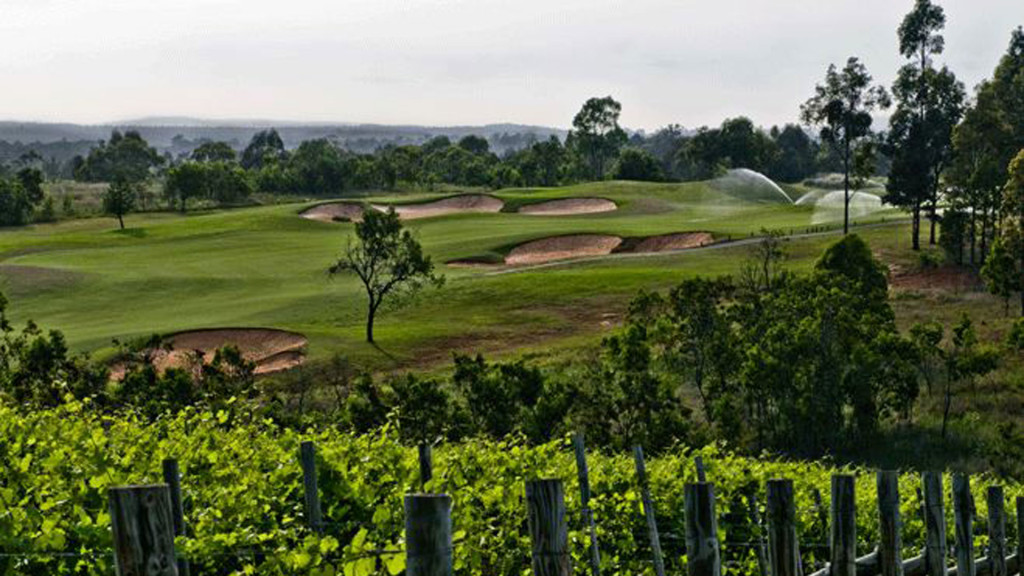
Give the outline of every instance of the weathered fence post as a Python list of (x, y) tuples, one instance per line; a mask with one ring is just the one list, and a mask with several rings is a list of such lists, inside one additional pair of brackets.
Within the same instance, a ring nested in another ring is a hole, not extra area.
[(420, 474), (421, 488), (425, 490), (426, 484), (431, 481), (433, 472), (432, 455), (432, 446), (428, 443), (423, 443), (418, 446), (418, 461)]
[(1024, 496), (1018, 496), (1016, 499), (1017, 525), (1017, 536), (1018, 540), (1017, 545), (1017, 559), (1020, 572), (1024, 573)]
[(703, 460), (701, 455), (697, 455), (694, 459), (698, 482), (703, 483), (707, 482), (705, 468)]
[(656, 576), (665, 576), (665, 571), (659, 533), (657, 526), (655, 512), (650, 494), (643, 451), (639, 444), (633, 447), (637, 478), (641, 491), (643, 504), (648, 530)]
[(767, 514), (769, 559), (771, 576), (800, 576), (801, 571), (795, 509), (793, 482), (787, 479), (768, 480), (767, 487)]
[(174, 546), (174, 526), (169, 486), (161, 485), (118, 487), (109, 489), (109, 504), (114, 546), (116, 572), (118, 576), (178, 576)]
[(323, 534), (323, 526), (320, 499), (318, 490), (315, 448), (315, 444), (311, 441), (305, 441), (301, 443), (300, 458), (303, 475), (305, 514), (308, 526), (319, 534)]
[(693, 576), (721, 576), (721, 558), (717, 530), (717, 520), (715, 512), (714, 484), (705, 483), (685, 484), (684, 489), (684, 500), (688, 575)]
[(856, 576), (856, 535), (854, 477), (849, 475), (833, 475), (831, 481), (831, 487), (830, 576)]
[(1005, 528), (1004, 499), (1004, 494), (1002, 486), (989, 486), (987, 493), (987, 498), (989, 533), (989, 551), (988, 555), (991, 568), (989, 572), (990, 576), (1007, 576), (1007, 552)]
[(451, 576), (453, 572), (452, 547), (451, 498), (445, 494), (414, 494), (405, 496), (406, 570), (407, 576)]
[(926, 576), (947, 576), (946, 553), (946, 522), (944, 514), (944, 509), (941, 472), (925, 472), (922, 476), (924, 491), (924, 505), (923, 509), (926, 531), (925, 560)]
[(568, 548), (568, 532), (562, 480), (548, 479), (542, 480), (526, 481), (525, 491), (532, 547), (532, 567), (534, 576), (571, 576), (570, 554)]
[[(162, 463), (163, 478), (169, 489), (174, 532), (175, 536), (185, 536), (184, 511), (180, 479), (180, 469), (176, 459), (165, 459)], [(190, 576), (190, 565), (186, 559), (178, 558), (177, 563), (179, 576)]]
[(900, 501), (898, 486), (898, 471), (878, 471), (876, 479), (876, 488), (879, 517), (879, 531), (880, 535), (879, 554), (880, 576), (903, 576), (903, 565), (901, 551), (901, 527), (899, 507)]
[(590, 542), (590, 560), (591, 572), (593, 576), (600, 576), (600, 556), (596, 531), (596, 525), (589, 505), (590, 499), (589, 471), (586, 456), (584, 435), (578, 432), (573, 438), (573, 444), (577, 468), (583, 518), (589, 532)]
[(964, 474), (955, 474), (952, 479), (952, 489), (954, 520), (957, 576), (975, 576), (976, 572), (973, 541), (973, 505), (969, 477)]

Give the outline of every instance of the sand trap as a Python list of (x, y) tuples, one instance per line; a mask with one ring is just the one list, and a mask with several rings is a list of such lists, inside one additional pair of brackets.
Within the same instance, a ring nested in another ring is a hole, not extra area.
[[(168, 336), (164, 341), (173, 347), (170, 351), (161, 350), (153, 352), (154, 365), (161, 371), (174, 367), (188, 367), (194, 355), (202, 355), (204, 362), (211, 362), (217, 349), (231, 345), (236, 346), (246, 360), (255, 363), (255, 374), (266, 374), (288, 369), (302, 364), (305, 358), (304, 349), (308, 342), (307, 338), (300, 334), (283, 330), (251, 328), (225, 328), (182, 332)], [(123, 375), (124, 368), (116, 365), (112, 370), (115, 379), (120, 379), (118, 375)]]
[(525, 205), (519, 208), (518, 212), (522, 214), (553, 216), (599, 213), (614, 211), (618, 208), (613, 201), (601, 198), (570, 198)]
[(505, 258), (505, 263), (511, 265), (527, 265), (574, 258), (605, 255), (609, 254), (623, 242), (619, 236), (592, 234), (580, 234), (547, 238), (531, 241), (513, 248)]
[(711, 234), (706, 232), (689, 232), (687, 233), (675, 233), (648, 237), (641, 240), (631, 248), (630, 252), (644, 253), (683, 250), (701, 247), (715, 242)]
[(326, 222), (342, 221), (346, 220), (356, 222), (361, 221), (363, 215), (364, 209), (362, 205), (351, 203), (338, 203), (320, 204), (304, 211), (300, 214), (303, 218)]
[(491, 196), (480, 194), (467, 194), (442, 199), (430, 202), (414, 204), (396, 204), (392, 205), (376, 204), (372, 206), (379, 210), (386, 210), (393, 206), (395, 210), (402, 219), (414, 219), (427, 218), (459, 213), (494, 213), (499, 212), (505, 204), (499, 199)]

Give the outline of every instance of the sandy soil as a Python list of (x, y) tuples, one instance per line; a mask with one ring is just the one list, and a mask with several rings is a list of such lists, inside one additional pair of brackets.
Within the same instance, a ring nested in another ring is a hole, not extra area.
[(329, 203), (315, 206), (301, 213), (301, 217), (313, 220), (328, 222), (340, 220), (362, 221), (363, 209), (362, 205), (351, 203)]
[(614, 202), (601, 198), (569, 198), (525, 205), (519, 208), (518, 212), (522, 214), (554, 216), (584, 214), (608, 212), (616, 210), (617, 206)]
[[(425, 203), (413, 204), (394, 205), (395, 210), (402, 219), (416, 219), (433, 217), (459, 213), (492, 213), (499, 212), (505, 204), (501, 200), (491, 196), (480, 194), (467, 194)], [(387, 210), (390, 205), (376, 204), (372, 206), (379, 210)]]
[(702, 247), (713, 243), (713, 238), (711, 234), (706, 232), (689, 232), (687, 233), (676, 233), (649, 237), (645, 238), (635, 245), (630, 251), (639, 253), (673, 251)]
[[(197, 355), (202, 355), (204, 362), (211, 362), (217, 349), (230, 345), (236, 346), (247, 360), (255, 363), (255, 374), (265, 374), (288, 369), (302, 364), (305, 358), (303, 350), (309, 341), (303, 335), (282, 330), (250, 328), (226, 328), (181, 332), (167, 337), (166, 342), (173, 346), (170, 351), (161, 350), (154, 352), (154, 364), (160, 370), (176, 367), (186, 367), (191, 364), (190, 360)], [(115, 366), (112, 370), (113, 378), (118, 379), (123, 373), (123, 367)]]
[(513, 265), (522, 265), (542, 263), (551, 261), (591, 256), (599, 256), (609, 254), (622, 243), (622, 239), (617, 236), (594, 234), (580, 234), (545, 238), (533, 241), (517, 246), (511, 250), (505, 259), (506, 264)]

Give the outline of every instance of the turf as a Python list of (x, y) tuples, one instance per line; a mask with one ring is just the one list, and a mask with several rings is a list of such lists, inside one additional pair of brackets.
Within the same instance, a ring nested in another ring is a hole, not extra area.
[[(325, 270), (341, 252), (355, 225), (309, 221), (297, 215), (312, 203), (266, 206), (189, 214), (140, 214), (127, 217), (128, 231), (118, 231), (114, 220), (99, 218), (0, 230), (0, 285), (11, 300), (14, 321), (32, 319), (44, 327), (62, 329), (76, 350), (106, 352), (112, 340), (205, 327), (277, 327), (307, 334), (313, 358), (341, 352), (366, 365), (383, 368), (419, 365), (445, 359), (452, 349), (500, 350), (554, 346), (607, 330), (626, 301), (639, 290), (665, 287), (690, 274), (734, 273), (750, 247), (738, 244), (677, 254), (630, 258), (614, 257), (503, 273), (443, 266), (447, 260), (471, 258), (493, 259), (517, 244), (546, 236), (591, 232), (633, 237), (688, 231), (709, 231), (721, 240), (742, 240), (769, 228), (799, 235), (812, 229), (813, 207), (738, 197), (702, 183), (656, 184), (608, 182), (549, 189), (512, 189), (493, 193), (511, 206), (577, 196), (609, 198), (620, 206), (615, 212), (570, 216), (531, 216), (512, 213), (462, 214), (409, 222), (448, 281), (442, 289), (426, 293), (398, 310), (385, 310), (376, 328), (378, 347), (363, 343), (364, 301), (359, 284), (351, 277), (329, 278)], [(831, 237), (817, 236), (792, 240), (793, 266), (806, 266)], [(431, 196), (382, 195), (369, 198), (375, 202), (423, 201)], [(894, 213), (885, 211), (872, 219), (893, 218)]]

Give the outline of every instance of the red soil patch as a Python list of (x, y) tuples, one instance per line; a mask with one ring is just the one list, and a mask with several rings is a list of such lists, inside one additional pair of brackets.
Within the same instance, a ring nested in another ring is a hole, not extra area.
[(609, 212), (617, 209), (617, 205), (610, 200), (599, 198), (570, 198), (525, 205), (519, 208), (518, 212), (522, 214), (554, 216)]
[(711, 234), (706, 232), (689, 232), (687, 233), (675, 233), (649, 237), (645, 238), (636, 244), (630, 251), (641, 253), (675, 251), (696, 248), (712, 244), (714, 240)]
[(559, 260), (592, 256), (600, 256), (609, 254), (622, 243), (622, 239), (617, 236), (594, 234), (579, 234), (539, 239), (517, 246), (511, 250), (505, 259), (505, 263), (511, 265), (520, 265), (535, 264)]
[(434, 217), (459, 213), (494, 213), (499, 212), (505, 204), (499, 199), (491, 196), (480, 194), (466, 194), (424, 203), (414, 204), (386, 205), (376, 204), (372, 207), (382, 211), (392, 207), (402, 219), (416, 219)]
[(345, 220), (357, 222), (362, 220), (364, 209), (362, 205), (350, 203), (329, 203), (315, 206), (306, 210), (301, 213), (302, 218), (326, 222), (331, 222), (341, 220)]
[(905, 272), (898, 268), (890, 267), (892, 274), (890, 285), (893, 289), (906, 290), (932, 290), (956, 292), (963, 292), (974, 291), (982, 288), (983, 284), (976, 274), (969, 269), (952, 266), (942, 266), (942, 267)]
[[(226, 328), (182, 332), (169, 336), (165, 340), (172, 349), (152, 351), (154, 366), (161, 371), (174, 367), (183, 368), (191, 366), (194, 358), (201, 357), (207, 363), (212, 361), (217, 350), (226, 346), (236, 346), (246, 360), (255, 364), (255, 374), (265, 374), (290, 369), (303, 363), (305, 358), (303, 351), (308, 342), (307, 338), (300, 334), (283, 330), (250, 328)], [(115, 379), (119, 379), (125, 369), (121, 366), (115, 366), (112, 370)]]

